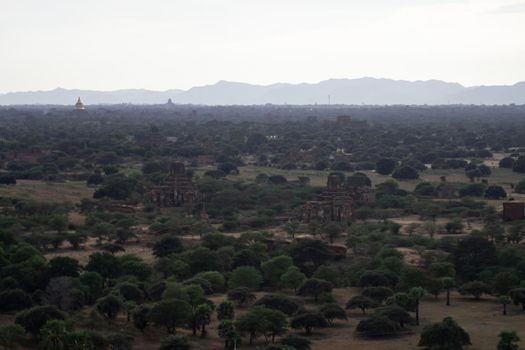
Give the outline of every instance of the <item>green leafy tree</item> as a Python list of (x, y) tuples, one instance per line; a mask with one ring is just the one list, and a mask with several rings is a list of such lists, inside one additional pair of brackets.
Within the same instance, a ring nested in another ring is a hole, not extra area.
[(109, 253), (105, 252), (95, 252), (89, 256), (89, 261), (84, 270), (96, 272), (105, 279), (114, 278), (119, 276), (121, 271), (121, 267), (119, 259), (115, 256)]
[(414, 298), (410, 295), (407, 293), (399, 292), (390, 297), (385, 301), (386, 305), (397, 305), (403, 308), (408, 311), (415, 311), (416, 302)]
[(507, 237), (506, 237), (508, 242), (511, 243), (518, 244), (522, 241), (525, 236), (525, 225), (522, 223), (516, 223), (518, 224), (511, 225), (508, 231)]
[(396, 334), (400, 329), (398, 323), (391, 320), (384, 316), (376, 315), (370, 317), (360, 321), (356, 327), (356, 331), (360, 334), (366, 337), (375, 338), (379, 337), (392, 336)]
[(418, 345), (428, 349), (445, 350), (462, 350), (464, 346), (471, 345), (470, 337), (451, 317), (445, 317), (442, 322), (436, 323), (429, 325), (424, 328)]
[(93, 197), (96, 199), (106, 197), (116, 200), (127, 200), (138, 187), (137, 180), (130, 177), (125, 176), (121, 174), (115, 174), (105, 177), (101, 188), (100, 188), (94, 192)]
[(45, 305), (47, 306), (37, 306), (23, 311), (17, 315), (15, 319), (15, 323), (21, 326), (28, 332), (32, 334), (36, 337), (39, 333), (41, 328), (44, 326), (47, 321), (56, 319), (57, 320), (65, 320), (65, 315), (53, 306)]
[(493, 265), (497, 260), (495, 244), (482, 237), (472, 236), (468, 236), (458, 242), (457, 246), (452, 255), (453, 261), (458, 273), (467, 279), (471, 280), (475, 279), (478, 273), (482, 271), (488, 266)]
[[(322, 227), (321, 223), (317, 220), (313, 219), (315, 220), (311, 220), (308, 224), (308, 233), (315, 237), (316, 236), (319, 234), (322, 228)], [(525, 183), (524, 185), (524, 193), (525, 191)]]
[(289, 346), (297, 350), (311, 350), (311, 341), (308, 339), (304, 337), (298, 335), (292, 334), (290, 334), (280, 339), (281, 344)]
[(197, 233), (201, 239), (203, 235), (210, 230), (210, 226), (208, 222), (200, 220), (196, 222), (190, 227), (192, 228), (191, 231), (193, 233)]
[(375, 310), (375, 314), (381, 316), (385, 317), (392, 321), (399, 323), (400, 328), (404, 328), (407, 323), (412, 323), (413, 320), (409, 313), (403, 308), (398, 305), (393, 304), (391, 305), (384, 306)]
[(391, 289), (386, 287), (379, 286), (377, 287), (368, 287), (363, 289), (361, 294), (366, 297), (368, 297), (374, 300), (377, 304), (381, 304), (386, 299), (394, 294), (392, 290)]
[(297, 241), (292, 244), (289, 251), (290, 255), (294, 261), (294, 265), (300, 268), (300, 270), (306, 273), (315, 271), (318, 267), (333, 259), (334, 255), (326, 243), (318, 240), (306, 240), (302, 241)]
[(394, 178), (400, 180), (414, 180), (419, 178), (419, 174), (417, 170), (415, 168), (408, 166), (401, 166), (393, 171), (392, 176)]
[(101, 222), (92, 227), (92, 232), (95, 237), (97, 237), (97, 243), (100, 244), (105, 239), (109, 239), (114, 233), (115, 229), (113, 225), (109, 223), (105, 222)]
[(295, 219), (291, 219), (287, 221), (284, 227), (285, 231), (290, 235), (292, 239), (295, 239), (295, 235), (300, 225), (299, 221), (298, 221)]
[(145, 296), (143, 290), (136, 284), (128, 282), (124, 282), (120, 284), (115, 288), (115, 292), (119, 295), (126, 301), (133, 301), (137, 304), (143, 303)]
[(191, 273), (196, 274), (201, 272), (212, 271), (218, 271), (222, 269), (222, 264), (219, 260), (219, 256), (217, 252), (204, 247), (198, 247), (184, 253), (184, 259), (188, 264), (190, 268)]
[(326, 293), (330, 293), (332, 290), (332, 284), (327, 281), (315, 278), (311, 278), (304, 281), (298, 289), (297, 294), (303, 296), (313, 296), (316, 303), (320, 294)]
[(135, 254), (124, 254), (118, 258), (121, 269), (121, 274), (123, 275), (132, 276), (136, 277), (139, 281), (144, 281), (150, 276), (152, 271), (149, 265), (139, 256)]
[(515, 306), (516, 305), (520, 305), (522, 306), (522, 310), (525, 311), (525, 288), (517, 288), (510, 291), (509, 294)]
[(51, 239), (51, 243), (54, 249), (58, 249), (63, 243), (65, 240), (66, 236), (60, 233), (56, 233), (58, 234), (53, 235)]
[(503, 187), (496, 185), (492, 185), (488, 186), (485, 192), (485, 197), (491, 199), (499, 199), (506, 198), (507, 194)]
[(167, 337), (162, 339), (160, 345), (159, 350), (187, 350), (191, 349), (191, 346), (189, 341), (186, 336), (178, 335), (170, 335)]
[(328, 322), (324, 316), (320, 313), (316, 312), (305, 312), (297, 315), (293, 317), (290, 324), (292, 328), (297, 329), (304, 329), (306, 334), (310, 335), (315, 328), (324, 328), (329, 326)]
[(449, 306), (450, 306), (450, 293), (452, 289), (453, 289), (455, 285), (455, 281), (454, 278), (448, 277), (443, 277), (442, 280), (444, 290), (445, 288), (446, 294), (446, 305)]
[(204, 272), (201, 272), (196, 275), (195, 274), (195, 278), (200, 278), (210, 282), (212, 288), (214, 292), (223, 292), (225, 288), (225, 279), (223, 274), (217, 271), (208, 271)]
[(65, 350), (69, 349), (68, 338), (70, 329), (64, 321), (60, 320), (48, 320), (45, 324), (40, 331), (40, 345), (43, 350)]
[(492, 285), (492, 291), (496, 294), (502, 295), (504, 294), (508, 294), (511, 289), (515, 288), (519, 285), (520, 281), (519, 277), (515, 273), (508, 271), (504, 271), (496, 274), (493, 278), (491, 283)]
[(275, 337), (285, 334), (288, 328), (288, 324), (286, 316), (283, 312), (277, 310), (265, 308), (261, 308), (261, 312), (262, 316), (266, 321), (266, 327), (264, 331), (264, 335), (270, 338), (272, 343), (276, 342), (275, 341)]
[(437, 233), (438, 229), (436, 225), (433, 221), (426, 221), (422, 226), (422, 230), (427, 234), (429, 235), (431, 239), (433, 239), (435, 234)]
[(218, 305), (217, 310), (217, 319), (221, 321), (224, 320), (233, 320), (235, 317), (235, 311), (233, 303), (229, 301), (223, 301)]
[(525, 156), (520, 156), (514, 163), (512, 169), (515, 172), (521, 173), (525, 173)]
[(172, 254), (181, 252), (183, 249), (182, 243), (178, 237), (172, 236), (165, 236), (155, 243), (152, 249), (153, 251), (153, 255), (158, 258), (168, 256)]
[(17, 324), (13, 324), (0, 327), (0, 345), (3, 349), (8, 350), (16, 350), (19, 346), (20, 342), (24, 339), (24, 328)]
[[(506, 232), (505, 233), (505, 228), (501, 225), (497, 223), (489, 223), (483, 228), (482, 233), (489, 237), (492, 242), (501, 242), (504, 240)], [(495, 219), (490, 219), (493, 220)]]
[(99, 273), (95, 272), (87, 271), (82, 274), (79, 279), (83, 287), (84, 292), (86, 299), (86, 303), (91, 305), (100, 297), (103, 290), (104, 285), (104, 281), (102, 277)]
[(415, 305), (416, 325), (419, 325), (419, 309), (420, 300), (425, 294), (425, 290), (421, 287), (413, 287), (409, 292), (409, 296), (415, 301)]
[(448, 234), (459, 234), (463, 232), (464, 226), (462, 222), (458, 219), (456, 219), (454, 220), (449, 222), (445, 225), (445, 229)]
[(218, 334), (220, 338), (224, 340), (224, 350), (233, 350), (237, 348), (237, 345), (240, 345), (241, 341), (240, 335), (238, 333), (235, 329), (233, 320), (222, 320), (218, 327)]
[(232, 271), (228, 284), (230, 288), (234, 289), (240, 287), (245, 287), (249, 288), (253, 290), (258, 290), (261, 284), (263, 279), (261, 275), (257, 269), (252, 266), (241, 266)]
[(122, 252), (126, 250), (124, 248), (122, 245), (114, 243), (106, 243), (101, 246), (101, 249), (110, 253), (113, 255), (118, 252)]
[(256, 268), (259, 268), (261, 264), (261, 259), (255, 251), (251, 249), (243, 249), (234, 254), (232, 262), (232, 268), (236, 268), (242, 266), (252, 266)]
[(80, 233), (77, 233), (73, 234), (68, 234), (66, 237), (66, 239), (75, 251), (79, 249), (81, 244), (86, 242), (87, 240), (87, 236), (84, 234)]
[(131, 319), (133, 311), (137, 308), (137, 303), (131, 300), (127, 300), (123, 302), (123, 308), (126, 312), (126, 319), (128, 323)]
[(194, 310), (197, 306), (208, 302), (208, 301), (205, 297), (205, 293), (203, 289), (200, 285), (195, 284), (191, 284), (189, 285), (184, 287), (184, 291), (187, 295), (187, 299), (185, 299), (190, 305)]
[(266, 294), (256, 302), (256, 305), (265, 307), (265, 308), (277, 310), (282, 312), (288, 315), (292, 315), (300, 309), (301, 305), (296, 299), (282, 294)]
[(368, 309), (372, 307), (376, 304), (374, 300), (368, 297), (360, 295), (361, 296), (355, 296), (350, 299), (346, 304), (346, 309), (354, 309), (358, 308), (362, 310), (363, 315), (366, 314), (366, 309)]
[(231, 290), (227, 293), (228, 300), (230, 300), (234, 302), (239, 306), (243, 306), (247, 303), (249, 302), (253, 302), (256, 298), (255, 294), (252, 292), (250, 288), (244, 287), (239, 287)]
[(181, 300), (173, 299), (166, 299), (159, 302), (152, 307), (149, 317), (152, 322), (159, 326), (164, 326), (170, 334), (175, 333), (177, 327), (181, 327), (186, 325), (192, 316), (192, 309), (189, 303)]
[(211, 316), (213, 312), (213, 308), (207, 303), (204, 303), (197, 306), (194, 311), (193, 316), (194, 323), (197, 327), (201, 329), (201, 337), (205, 337), (207, 333), (206, 328), (211, 322)]
[(516, 193), (525, 194), (525, 179), (523, 180), (522, 180), (515, 185), (514, 190)]
[(333, 287), (337, 287), (343, 284), (342, 280), (343, 280), (342, 274), (340, 269), (334, 266), (327, 265), (323, 265), (317, 268), (312, 277), (315, 278), (325, 280), (331, 283)]
[(434, 295), (435, 299), (437, 299), (439, 295), (443, 290), (444, 288), (442, 279), (438, 278), (431, 278), (433, 279), (429, 279), (426, 285), (426, 289), (430, 294)]
[(267, 261), (261, 264), (261, 267), (265, 278), (270, 284), (275, 286), (279, 283), (281, 276), (287, 272), (289, 268), (293, 266), (293, 261), (291, 257), (285, 255), (281, 255), (270, 259)]
[(49, 262), (49, 273), (51, 277), (67, 276), (74, 277), (78, 277), (79, 275), (80, 266), (78, 260), (70, 257), (64, 256), (59, 256), (52, 258)]
[(502, 331), (499, 335), (500, 340), (499, 341), (497, 346), (497, 350), (518, 350), (519, 347), (517, 343), (521, 340), (520, 339), (516, 333), (515, 331)]
[(484, 294), (490, 294), (491, 290), (490, 286), (483, 282), (479, 281), (472, 281), (466, 283), (461, 286), (458, 290), (461, 295), (471, 295), (473, 296), (475, 300), (480, 300), (481, 296)]
[(151, 310), (149, 306), (143, 305), (138, 305), (132, 312), (132, 319), (134, 326), (142, 332), (143, 332), (145, 328), (149, 325), (149, 314)]
[(16, 185), (17, 181), (15, 176), (8, 174), (3, 174), (1, 175), (0, 176), (0, 185)]
[[(395, 274), (388, 271), (370, 270), (365, 270), (361, 275), (359, 279), (359, 285), (363, 287), (374, 286), (374, 287), (379, 286), (388, 286), (393, 288), (397, 285), (399, 281), (399, 277)], [(404, 268), (403, 271), (407, 271)]]
[(49, 221), (48, 223), (50, 227), (51, 228), (57, 231), (60, 233), (67, 229), (68, 225), (68, 220), (66, 216), (62, 215), (54, 215)]
[(257, 336), (264, 334), (267, 329), (268, 325), (268, 321), (262, 314), (262, 308), (257, 307), (250, 310), (246, 313), (240, 316), (235, 322), (235, 328), (239, 331), (241, 335), (247, 334), (249, 337), (249, 344), (252, 345)]
[(16, 311), (25, 309), (31, 307), (33, 303), (30, 296), (21, 289), (10, 289), (0, 292), (0, 311), (5, 312)]
[(110, 294), (98, 300), (95, 305), (96, 310), (106, 317), (109, 320), (114, 320), (117, 316), (119, 312), (123, 309), (123, 304), (121, 300), (117, 297)]
[(431, 263), (428, 269), (431, 274), (435, 277), (438, 278), (442, 278), (449, 277), (454, 278), (456, 275), (456, 271), (453, 263), (447, 262), (433, 262), (435, 263)]
[(294, 290), (294, 294), (296, 292), (298, 287), (306, 280), (306, 275), (300, 271), (297, 267), (293, 266), (290, 266), (285, 273), (281, 275), (280, 280), (284, 288), (290, 288)]
[(502, 315), (507, 315), (507, 305), (511, 304), (512, 302), (511, 298), (510, 297), (506, 295), (503, 295), (498, 297), (498, 301), (503, 307)]
[(376, 172), (382, 175), (388, 175), (392, 173), (396, 166), (396, 162), (394, 160), (385, 158), (384, 159), (380, 159), (376, 164), (375, 168)]
[(329, 241), (332, 243), (340, 236), (342, 232), (342, 228), (341, 227), (338, 223), (334, 222), (329, 222), (324, 228), (324, 230)]
[(506, 157), (502, 159), (499, 162), (498, 166), (501, 168), (513, 169), (511, 168), (513, 167), (515, 160), (511, 157)]
[(329, 304), (323, 305), (319, 310), (319, 311), (325, 318), (328, 322), (330, 326), (332, 326), (335, 319), (344, 320), (348, 320), (345, 310), (335, 303), (331, 303)]

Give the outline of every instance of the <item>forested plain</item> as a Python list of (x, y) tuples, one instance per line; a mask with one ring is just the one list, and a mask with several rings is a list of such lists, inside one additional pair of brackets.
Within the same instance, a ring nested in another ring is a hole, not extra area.
[[(504, 216), (503, 205), (525, 203), (525, 106), (286, 106), (268, 105), (260, 106), (130, 105), (88, 106), (80, 112), (68, 106), (0, 106), (0, 346), (6, 349), (263, 349), (267, 350), (352, 349), (517, 349), (525, 324), (525, 222), (522, 215)], [(352, 194), (351, 217), (344, 220), (318, 215), (305, 219), (305, 204), (318, 202), (334, 175), (340, 182), (339, 191)], [(152, 200), (151, 191), (170, 182), (173, 163), (185, 164), (185, 176), (194, 183), (195, 199), (190, 205), (163, 206)], [(353, 196), (360, 192), (373, 193), (373, 198)]]

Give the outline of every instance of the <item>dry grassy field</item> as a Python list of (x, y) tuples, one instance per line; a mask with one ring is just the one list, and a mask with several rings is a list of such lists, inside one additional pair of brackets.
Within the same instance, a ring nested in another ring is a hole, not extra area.
[[(313, 350), (330, 348), (334, 350), (355, 349), (387, 350), (416, 349), (421, 330), (427, 324), (440, 321), (445, 317), (451, 316), (470, 334), (473, 345), (468, 349), (475, 350), (495, 350), (498, 340), (497, 335), (503, 330), (515, 330), (519, 331), (525, 329), (525, 316), (519, 307), (511, 306), (508, 316), (502, 316), (501, 307), (494, 298), (487, 298), (481, 301), (475, 301), (461, 297), (459, 294), (453, 293), (451, 301), (452, 305), (447, 307), (442, 296), (437, 300), (427, 296), (421, 305), (421, 326), (414, 328), (412, 333), (397, 337), (377, 340), (362, 339), (355, 335), (355, 327), (362, 317), (359, 310), (348, 312), (349, 319), (348, 323), (339, 322), (339, 327), (321, 331), (325, 336), (314, 342)], [(358, 294), (358, 290), (353, 288), (337, 289), (334, 293), (341, 304), (346, 302), (352, 296)]]
[[(475, 301), (461, 297), (453, 292), (451, 301), (452, 306), (446, 307), (442, 296), (437, 300), (427, 296), (421, 304), (421, 325), (417, 327), (411, 327), (405, 334), (393, 337), (377, 339), (367, 339), (359, 337), (355, 332), (355, 328), (363, 316), (360, 310), (351, 310), (347, 312), (348, 321), (337, 321), (334, 327), (317, 330), (309, 338), (312, 342), (312, 350), (346, 350), (350, 349), (369, 350), (401, 350), (418, 349), (418, 344), (420, 333), (424, 326), (430, 323), (440, 321), (447, 316), (452, 316), (469, 334), (473, 345), (466, 348), (470, 350), (492, 350), (496, 349), (499, 333), (503, 330), (515, 330), (520, 331), (525, 329), (525, 316), (518, 307), (509, 306), (509, 313), (506, 317), (501, 314), (501, 307), (494, 298), (486, 298), (480, 301)], [(164, 330), (154, 327), (147, 329), (144, 334), (140, 334), (129, 324), (125, 320), (122, 314), (119, 319), (107, 329), (126, 330), (135, 337), (134, 350), (157, 349), (161, 339), (165, 334)], [(220, 350), (223, 345), (221, 339), (217, 335), (218, 320), (214, 319), (208, 330), (208, 336), (204, 339), (198, 337), (192, 337), (189, 330), (176, 330), (180, 334), (186, 334), (192, 341), (192, 349), (205, 350)], [(334, 294), (340, 304), (344, 304), (350, 298), (360, 292), (355, 288), (334, 289)], [(246, 337), (243, 344), (237, 349), (256, 349), (266, 344), (264, 337), (258, 337), (252, 346), (248, 346)], [(209, 298), (217, 304), (225, 299), (225, 295), (216, 295)], [(242, 314), (246, 309), (236, 309), (237, 315)], [(318, 305), (308, 304), (307, 308), (314, 308)], [(257, 293), (258, 299), (265, 293)], [(370, 309), (368, 313), (374, 312)], [(300, 330), (296, 333), (302, 334)]]
[(93, 190), (92, 188), (87, 187), (85, 181), (48, 182), (36, 180), (18, 180), (16, 186), (0, 186), (0, 197), (6, 197), (24, 199), (32, 199), (47, 202), (64, 202), (77, 203), (84, 198), (92, 198)]
[[(325, 187), (327, 176), (332, 171), (302, 170), (286, 170), (273, 168), (250, 166), (244, 166), (239, 168), (239, 175), (230, 175), (230, 179), (239, 179), (251, 182), (255, 180), (256, 176), (261, 173), (269, 175), (281, 175), (285, 177), (290, 181), (296, 180), (300, 176), (306, 176), (310, 178), (310, 184), (314, 186)], [(441, 182), (441, 176), (445, 176), (448, 182), (457, 183), (470, 183), (469, 179), (466, 177), (463, 169), (440, 169), (438, 170), (428, 169), (420, 173), (420, 179), (399, 181), (400, 187), (405, 190), (412, 191), (418, 183), (425, 181), (432, 182)], [(498, 168), (496, 167), (491, 169), (492, 173), (487, 179), (490, 184), (500, 185), (504, 187), (507, 192), (511, 192), (510, 184), (515, 184), (525, 178), (523, 174), (516, 173), (509, 169)], [(378, 174), (374, 171), (361, 171), (369, 177), (374, 185), (384, 182), (392, 177)], [(201, 176), (209, 168), (201, 168), (197, 170), (197, 174)], [(351, 175), (351, 172), (345, 172), (345, 175)]]

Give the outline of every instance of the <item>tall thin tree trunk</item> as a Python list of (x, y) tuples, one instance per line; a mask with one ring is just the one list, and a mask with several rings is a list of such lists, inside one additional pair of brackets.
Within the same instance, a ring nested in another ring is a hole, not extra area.
[(416, 311), (415, 309), (416, 317), (416, 325), (419, 325), (419, 300), (417, 300), (416, 303)]

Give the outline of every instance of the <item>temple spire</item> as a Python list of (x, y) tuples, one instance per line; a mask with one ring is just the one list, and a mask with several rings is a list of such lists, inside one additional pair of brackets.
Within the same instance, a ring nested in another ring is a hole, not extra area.
[(80, 98), (79, 96), (78, 99), (75, 105), (75, 110), (77, 111), (81, 111), (85, 110), (85, 107)]

